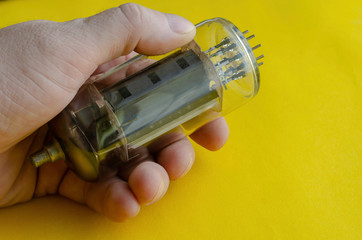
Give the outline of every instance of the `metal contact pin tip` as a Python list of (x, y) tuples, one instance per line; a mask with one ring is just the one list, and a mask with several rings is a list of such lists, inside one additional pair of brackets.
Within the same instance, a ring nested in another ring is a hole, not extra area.
[(257, 57), (256, 60), (259, 60), (263, 58), (264, 56), (265, 55), (261, 55)]
[(261, 47), (261, 44), (259, 44), (255, 46), (251, 49), (254, 50), (258, 48)]
[(56, 139), (52, 138), (47, 144), (45, 144), (42, 150), (38, 152), (31, 155), (30, 158), (31, 164), (36, 167), (39, 167), (46, 163), (50, 162), (54, 162), (58, 160), (65, 160), (65, 155), (59, 143)]
[(246, 31), (242, 32), (243, 35), (247, 34), (249, 31), (250, 30), (244, 30)]
[(264, 64), (265, 63), (262, 62), (258, 63), (258, 66), (260, 66)]
[(253, 35), (250, 36), (245, 39), (249, 40), (255, 37), (254, 33)]

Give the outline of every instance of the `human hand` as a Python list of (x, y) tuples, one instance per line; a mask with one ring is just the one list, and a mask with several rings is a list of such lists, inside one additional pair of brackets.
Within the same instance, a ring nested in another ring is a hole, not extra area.
[[(33, 21), (11, 26), (0, 30), (0, 185), (0, 208), (51, 194), (59, 194), (80, 203), (84, 204), (118, 222), (138, 214), (141, 205), (151, 204), (159, 200), (166, 192), (170, 179), (174, 180), (183, 176), (191, 167), (195, 157), (193, 147), (185, 135), (176, 135), (160, 148), (153, 151), (145, 158), (114, 175), (95, 183), (84, 182), (69, 170), (63, 161), (45, 165), (38, 169), (33, 168), (27, 158), (42, 147), (47, 134), (47, 128), (45, 124), (65, 108), (83, 84), (97, 69), (108, 67), (114, 58), (119, 62), (127, 60), (132, 51), (147, 55), (152, 55), (166, 53), (191, 41), (195, 33), (195, 27), (189, 22), (181, 17), (162, 13), (133, 4), (127, 4), (108, 10), (92, 17), (60, 23), (48, 21)], [(191, 135), (191, 138), (201, 145), (211, 150), (217, 150), (224, 144), (228, 136), (228, 129), (224, 119), (220, 118), (206, 125)], [(121, 172), (127, 170), (127, 175)], [(123, 180), (119, 176), (125, 176)]]

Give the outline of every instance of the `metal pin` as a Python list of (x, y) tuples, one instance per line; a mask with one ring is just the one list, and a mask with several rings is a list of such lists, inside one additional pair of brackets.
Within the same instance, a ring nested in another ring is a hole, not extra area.
[(225, 90), (228, 90), (227, 86), (228, 80), (226, 80), (222, 82), (223, 86), (224, 86)]
[(236, 44), (234, 43), (226, 47), (222, 47), (216, 52), (210, 55), (210, 57), (213, 57), (225, 54), (227, 51), (231, 51), (235, 49), (236, 48)]
[(235, 49), (236, 48), (236, 44), (234, 43), (231, 44), (225, 48), (225, 51), (229, 51)]
[(265, 55), (261, 55), (257, 57), (256, 60), (259, 60), (263, 58), (264, 56)]
[(231, 66), (232, 67), (230, 67), (225, 71), (225, 75), (228, 75), (233, 74), (233, 73), (243, 69), (245, 66), (245, 65), (246, 64), (242, 63), (236, 67), (235, 68)]
[(230, 43), (230, 39), (226, 37), (227, 38), (225, 38), (218, 44), (214, 46), (217, 48)]
[(211, 58), (217, 56), (223, 55), (224, 54), (222, 50), (219, 50), (209, 56)]
[(258, 67), (259, 66), (263, 65), (263, 62), (259, 62), (261, 63), (258, 63)]
[(258, 48), (261, 47), (261, 44), (259, 44), (255, 46), (251, 49), (254, 50)]
[(142, 154), (136, 153), (135, 155), (131, 156), (130, 155), (128, 160), (131, 160), (136, 158), (140, 156)]
[(215, 64), (214, 65), (214, 66), (219, 67), (221, 67), (229, 63), (229, 59), (225, 58), (223, 58), (223, 59)]
[(245, 39), (249, 40), (255, 37), (254, 33), (253, 35), (250, 36)]
[(234, 61), (237, 61), (242, 58), (242, 54), (240, 53), (237, 54), (230, 58), (224, 58), (220, 61), (215, 64), (214, 65), (214, 66), (219, 67), (221, 67), (230, 63)]
[(246, 76), (246, 72), (244, 71), (240, 71), (242, 72), (239, 72), (233, 75), (227, 79), (227, 83), (234, 80), (245, 77)]
[(242, 71), (238, 72), (239, 73), (233, 75), (234, 80), (236, 78), (245, 77), (246, 73), (245, 71)]
[(232, 60), (233, 61), (238, 60), (242, 58), (242, 54), (241, 53), (237, 53), (239, 54), (233, 55), (235, 56), (229, 59), (231, 63)]
[(209, 49), (204, 52), (206, 53), (211, 52), (213, 50), (222, 46), (230, 43), (230, 39), (226, 37), (227, 38), (225, 38), (218, 44), (213, 47), (212, 47)]
[(247, 34), (249, 31), (250, 30), (247, 30), (241, 33), (244, 35)]

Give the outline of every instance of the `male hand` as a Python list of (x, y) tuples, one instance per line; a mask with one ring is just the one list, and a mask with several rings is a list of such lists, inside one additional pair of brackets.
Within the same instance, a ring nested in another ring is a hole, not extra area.
[[(182, 177), (192, 166), (195, 156), (193, 148), (186, 136), (179, 135), (161, 148), (149, 155), (148, 161), (141, 161), (127, 170), (126, 179), (120, 179), (121, 172), (95, 183), (84, 182), (69, 170), (63, 161), (45, 165), (36, 170), (27, 159), (29, 155), (41, 149), (47, 134), (46, 123), (64, 109), (87, 79), (98, 69), (109, 65), (111, 60), (125, 61), (129, 58), (128, 54), (134, 51), (146, 55), (153, 55), (166, 53), (191, 41), (195, 34), (195, 27), (188, 21), (180, 17), (151, 10), (135, 4), (127, 4), (111, 9), (91, 17), (60, 23), (48, 21), (35, 21), (18, 24), (0, 30), (0, 177), (0, 208), (51, 194), (59, 194), (80, 203), (84, 204), (118, 222), (138, 214), (141, 205), (151, 204), (159, 200), (165, 193), (168, 187), (169, 181)], [(228, 136), (228, 129), (224, 119), (220, 118), (204, 126), (191, 136), (196, 142), (211, 150), (217, 150), (224, 144)]]

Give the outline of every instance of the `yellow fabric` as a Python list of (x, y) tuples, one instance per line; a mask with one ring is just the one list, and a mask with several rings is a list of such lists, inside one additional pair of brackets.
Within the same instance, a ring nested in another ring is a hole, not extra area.
[[(196, 146), (197, 157), (195, 165), (189, 174), (182, 180), (171, 183), (168, 193), (160, 202), (152, 206), (144, 207), (137, 218), (120, 224), (113, 223), (84, 207), (59, 197), (38, 199), (29, 203), (0, 210), (0, 239), (262, 239), (362, 239), (361, 197), (362, 123), (362, 80), (361, 76), (362, 4), (359, 0), (339, 1), (301, 0), (297, 1), (283, 0), (226, 0), (214, 1), (206, 0), (160, 1), (135, 1), (158, 10), (183, 15), (195, 23), (214, 16), (228, 18), (242, 30), (248, 29), (257, 36), (251, 43), (262, 43), (263, 47), (256, 52), (265, 54), (265, 64), (261, 68), (261, 89), (255, 99), (227, 117), (231, 132), (229, 141), (221, 151), (211, 153)], [(109, 7), (120, 5), (123, 1), (69, 0), (58, 1), (40, 0), (11, 0), (0, 2), (0, 27), (32, 19), (46, 19), (60, 21), (91, 15)]]

